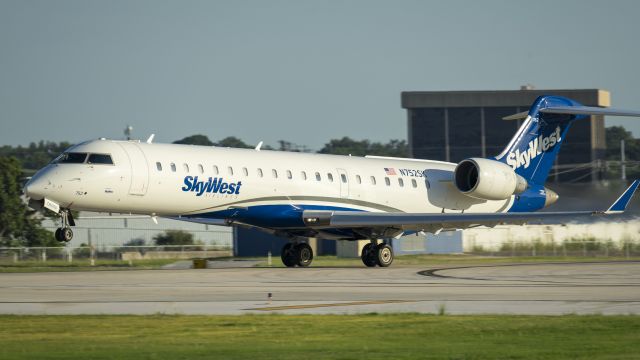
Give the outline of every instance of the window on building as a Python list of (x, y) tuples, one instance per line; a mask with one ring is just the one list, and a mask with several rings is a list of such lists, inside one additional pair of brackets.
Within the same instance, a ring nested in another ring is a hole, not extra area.
[(243, 172), (244, 176), (248, 176), (249, 174), (248, 169), (245, 167), (243, 167)]
[(172, 172), (176, 172), (177, 171), (176, 166), (176, 164), (175, 163), (171, 163), (170, 166)]
[(162, 166), (161, 162), (156, 162), (156, 166), (158, 171), (162, 171)]
[(389, 177), (385, 177), (385, 182), (387, 186), (390, 186), (391, 183)]
[(292, 172), (290, 170), (286, 170), (286, 174), (288, 179), (292, 179)]
[(376, 185), (376, 180), (375, 176), (371, 176), (370, 179), (372, 185)]
[(398, 183), (400, 187), (404, 187), (404, 182), (402, 178), (398, 178)]
[(321, 181), (321, 176), (319, 172), (316, 172), (315, 175), (317, 181)]
[(416, 179), (412, 179), (411, 182), (412, 182), (412, 186), (415, 188), (417, 188), (417, 183)]
[(301, 177), (303, 180), (307, 180), (307, 175), (305, 171), (302, 171), (301, 173)]
[(204, 169), (202, 164), (198, 164), (198, 169), (201, 174), (205, 173), (204, 172)]

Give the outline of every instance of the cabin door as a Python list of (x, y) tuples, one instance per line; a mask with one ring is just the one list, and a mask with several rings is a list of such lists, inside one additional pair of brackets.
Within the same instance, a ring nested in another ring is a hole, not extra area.
[(130, 161), (131, 177), (129, 192), (129, 194), (141, 196), (147, 193), (149, 181), (149, 172), (147, 160), (139, 145), (131, 142), (122, 142), (124, 143), (119, 143), (125, 151)]

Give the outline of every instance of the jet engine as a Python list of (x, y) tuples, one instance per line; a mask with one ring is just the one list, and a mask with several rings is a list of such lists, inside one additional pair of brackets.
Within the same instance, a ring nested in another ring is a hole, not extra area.
[(514, 172), (511, 167), (503, 163), (493, 160), (481, 158), (471, 158), (461, 161), (456, 167), (454, 173), (454, 181), (457, 188), (461, 193), (474, 198), (485, 200), (504, 200), (515, 194), (519, 194), (525, 191), (528, 185), (527, 181), (522, 177)]

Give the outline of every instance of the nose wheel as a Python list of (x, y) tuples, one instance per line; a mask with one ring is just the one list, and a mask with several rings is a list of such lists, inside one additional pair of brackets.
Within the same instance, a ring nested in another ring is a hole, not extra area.
[(75, 226), (75, 222), (72, 215), (70, 211), (65, 209), (60, 212), (62, 223), (62, 227), (57, 229), (55, 233), (55, 237), (57, 241), (62, 242), (68, 242), (72, 240), (74, 235), (72, 230), (69, 226)]

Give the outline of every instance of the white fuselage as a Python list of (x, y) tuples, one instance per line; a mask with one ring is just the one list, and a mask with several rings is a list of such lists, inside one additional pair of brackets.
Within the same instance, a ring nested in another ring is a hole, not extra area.
[(497, 201), (478, 200), (461, 194), (452, 183), (452, 174), (456, 164), (443, 162), (395, 158), (359, 157), (287, 152), (169, 144), (150, 144), (133, 141), (93, 140), (75, 146), (66, 152), (110, 155), (114, 164), (64, 163), (52, 163), (35, 175), (26, 188), (30, 198), (38, 200), (44, 197), (70, 209), (106, 212), (148, 214), (162, 216), (182, 216), (269, 205), (312, 206), (378, 212), (440, 213), (445, 212), (504, 212), (512, 204), (513, 198)]

